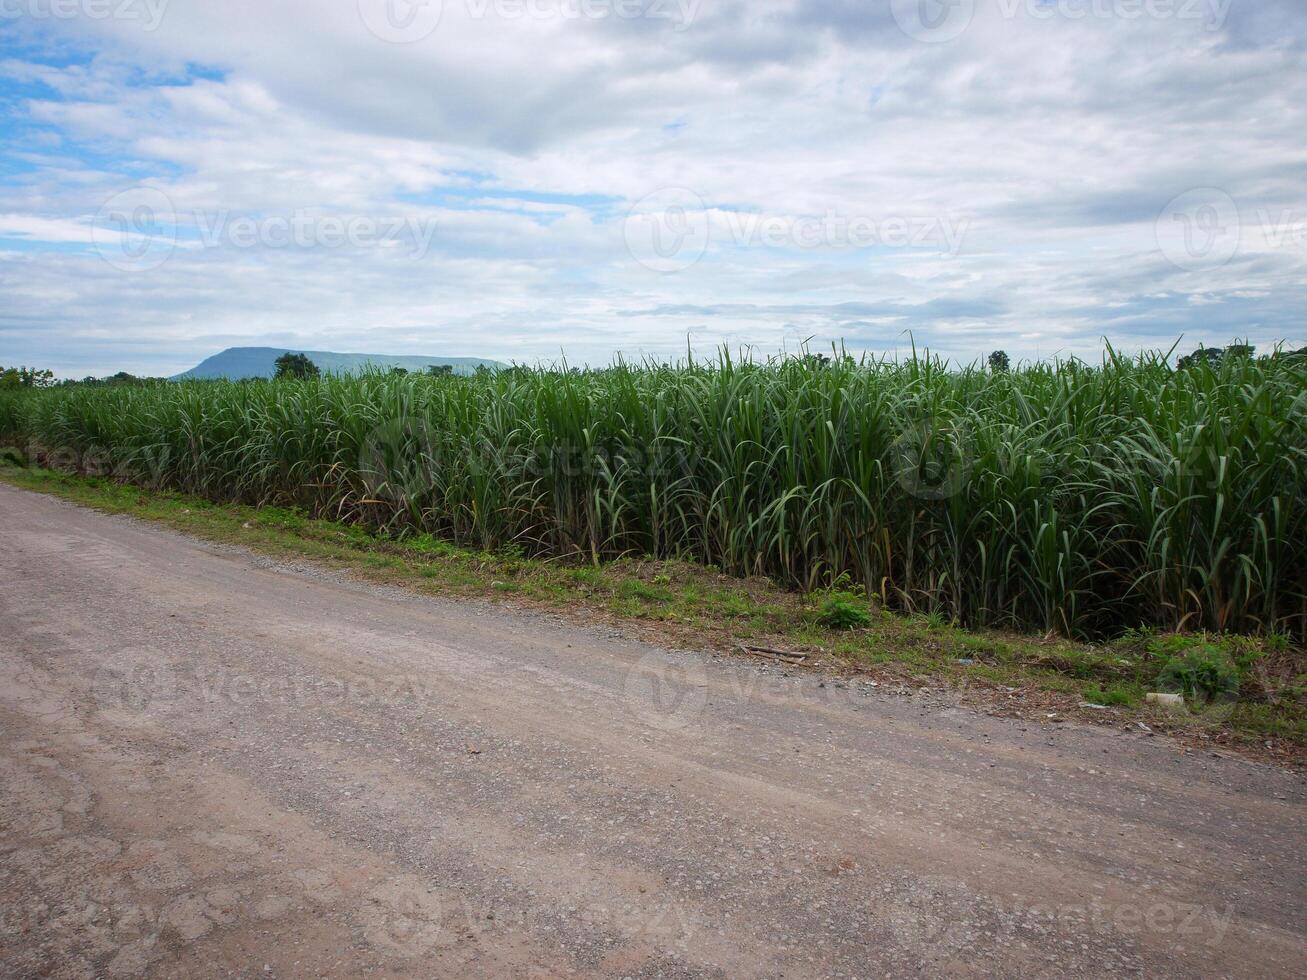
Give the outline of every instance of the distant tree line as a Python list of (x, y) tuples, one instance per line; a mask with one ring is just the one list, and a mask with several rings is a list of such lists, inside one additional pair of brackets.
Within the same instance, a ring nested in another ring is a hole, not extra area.
[(89, 376), (79, 381), (62, 382), (65, 384), (79, 384), (93, 386), (110, 386), (151, 384), (168, 380), (163, 378), (150, 378), (138, 377), (126, 372), (117, 372), (116, 374), (103, 378), (97, 378), (93, 376)]
[[(102, 378), (91, 376), (78, 380), (56, 381), (53, 371), (46, 369), (0, 366), (0, 390), (40, 389), (73, 385), (100, 386), (154, 384), (168, 379), (139, 377), (124, 371)], [(1256, 347), (1245, 342), (1232, 344), (1224, 348), (1200, 346), (1191, 353), (1180, 357), (1176, 363), (1177, 370), (1186, 370), (1203, 365), (1218, 370), (1227, 360), (1255, 358)], [(286, 353), (276, 359), (274, 376), (278, 379), (302, 379), (319, 377), (322, 371), (305, 353)], [(1011, 370), (1011, 359), (1004, 350), (995, 350), (988, 355), (986, 362), (991, 373), (1000, 374)], [(823, 368), (833, 366), (836, 360), (824, 354), (805, 352), (794, 359), (810, 368)], [(1268, 360), (1307, 362), (1307, 347), (1296, 350), (1277, 349), (1262, 358)], [(428, 377), (449, 377), (455, 373), (454, 365), (428, 365), (424, 373)], [(411, 373), (404, 367), (392, 367), (390, 373), (396, 376), (406, 376)], [(520, 371), (530, 374), (532, 369), (519, 366), (505, 369), (501, 373)], [(475, 372), (480, 376), (492, 370), (484, 365), (478, 365)], [(839, 355), (840, 363), (852, 364), (853, 358), (848, 355)], [(586, 373), (573, 367), (569, 373), (577, 374)], [(264, 379), (252, 378), (243, 380), (254, 382)]]
[[(302, 379), (320, 376), (320, 370), (316, 364), (303, 353), (288, 353), (277, 357), (275, 377), (279, 379), (287, 378)], [(425, 373), (432, 377), (443, 377), (452, 376), (454, 372), (454, 365), (428, 365)], [(406, 376), (410, 373), (408, 369), (398, 366), (391, 368), (389, 373), (395, 376)], [(476, 373), (482, 373), (488, 370), (484, 365), (479, 365)]]
[(127, 372), (121, 372), (102, 378), (88, 376), (81, 379), (56, 380), (52, 370), (21, 367), (11, 368), (0, 367), (0, 390), (36, 389), (75, 386), (104, 386), (146, 384), (156, 383), (166, 380), (162, 378), (144, 378), (135, 376)]
[[(1245, 342), (1232, 344), (1224, 348), (1200, 346), (1193, 352), (1178, 359), (1176, 367), (1181, 371), (1204, 364), (1216, 370), (1227, 360), (1255, 358), (1256, 347)], [(992, 373), (1002, 373), (1010, 370), (1011, 362), (1008, 354), (1002, 350), (997, 350), (989, 354), (987, 362)], [(1277, 360), (1292, 360), (1307, 359), (1307, 347), (1294, 351), (1288, 351), (1278, 348), (1268, 358)]]
[(25, 388), (41, 388), (50, 387), (55, 384), (53, 371), (24, 367), (0, 368), (0, 389), (9, 390)]

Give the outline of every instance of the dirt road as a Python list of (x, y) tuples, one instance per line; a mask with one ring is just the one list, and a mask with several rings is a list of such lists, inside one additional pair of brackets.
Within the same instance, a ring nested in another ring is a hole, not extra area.
[(541, 617), (382, 591), (311, 568), (293, 568), (0, 485), (0, 976), (861, 977), (891, 974), (1301, 976), (1307, 969), (1307, 794), (1303, 777), (1144, 736), (977, 717), (932, 694), (904, 695), (770, 667), (663, 650)]

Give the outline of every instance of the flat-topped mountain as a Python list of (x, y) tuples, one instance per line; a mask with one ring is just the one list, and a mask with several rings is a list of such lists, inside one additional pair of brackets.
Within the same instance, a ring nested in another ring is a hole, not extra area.
[(266, 347), (233, 347), (209, 357), (193, 368), (176, 376), (174, 380), (266, 378), (274, 377), (276, 359), (287, 353), (305, 353), (323, 373), (347, 374), (360, 372), (369, 366), (384, 369), (400, 367), (413, 372), (424, 372), (431, 366), (452, 366), (455, 374), (471, 374), (480, 366), (502, 369), (508, 365), (482, 358), (324, 352)]

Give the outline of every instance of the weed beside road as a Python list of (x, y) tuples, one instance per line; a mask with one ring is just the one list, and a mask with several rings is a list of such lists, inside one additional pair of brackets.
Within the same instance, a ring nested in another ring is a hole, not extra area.
[[(998, 631), (957, 629), (937, 616), (907, 616), (881, 609), (849, 587), (803, 593), (786, 590), (763, 578), (741, 579), (685, 562), (628, 559), (594, 565), (532, 559), (515, 553), (466, 550), (426, 535), (399, 538), (370, 532), (357, 525), (312, 518), (294, 509), (213, 503), (208, 499), (39, 469), (0, 466), (0, 478), (12, 485), (53, 495), (106, 512), (126, 514), (216, 542), (237, 544), (273, 558), (310, 558), (377, 582), (392, 583), (434, 595), (495, 601), (621, 625), (668, 644), (732, 651), (740, 644), (808, 652), (811, 666), (894, 689), (949, 688), (980, 709), (1043, 721), (1075, 719), (1179, 734), (1207, 744), (1237, 747), (1265, 756), (1300, 761), (1307, 750), (1307, 655), (1278, 635), (1260, 638), (1133, 631), (1110, 643), (1094, 644)], [(1179, 711), (1149, 704), (1144, 698), (1161, 687), (1182, 694), (1187, 706)]]

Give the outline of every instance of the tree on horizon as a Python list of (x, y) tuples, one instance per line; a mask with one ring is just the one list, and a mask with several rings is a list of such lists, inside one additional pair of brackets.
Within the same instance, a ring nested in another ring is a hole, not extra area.
[(317, 377), (321, 374), (319, 368), (303, 353), (288, 353), (279, 356), (275, 362), (277, 379), (293, 378), (300, 379)]

